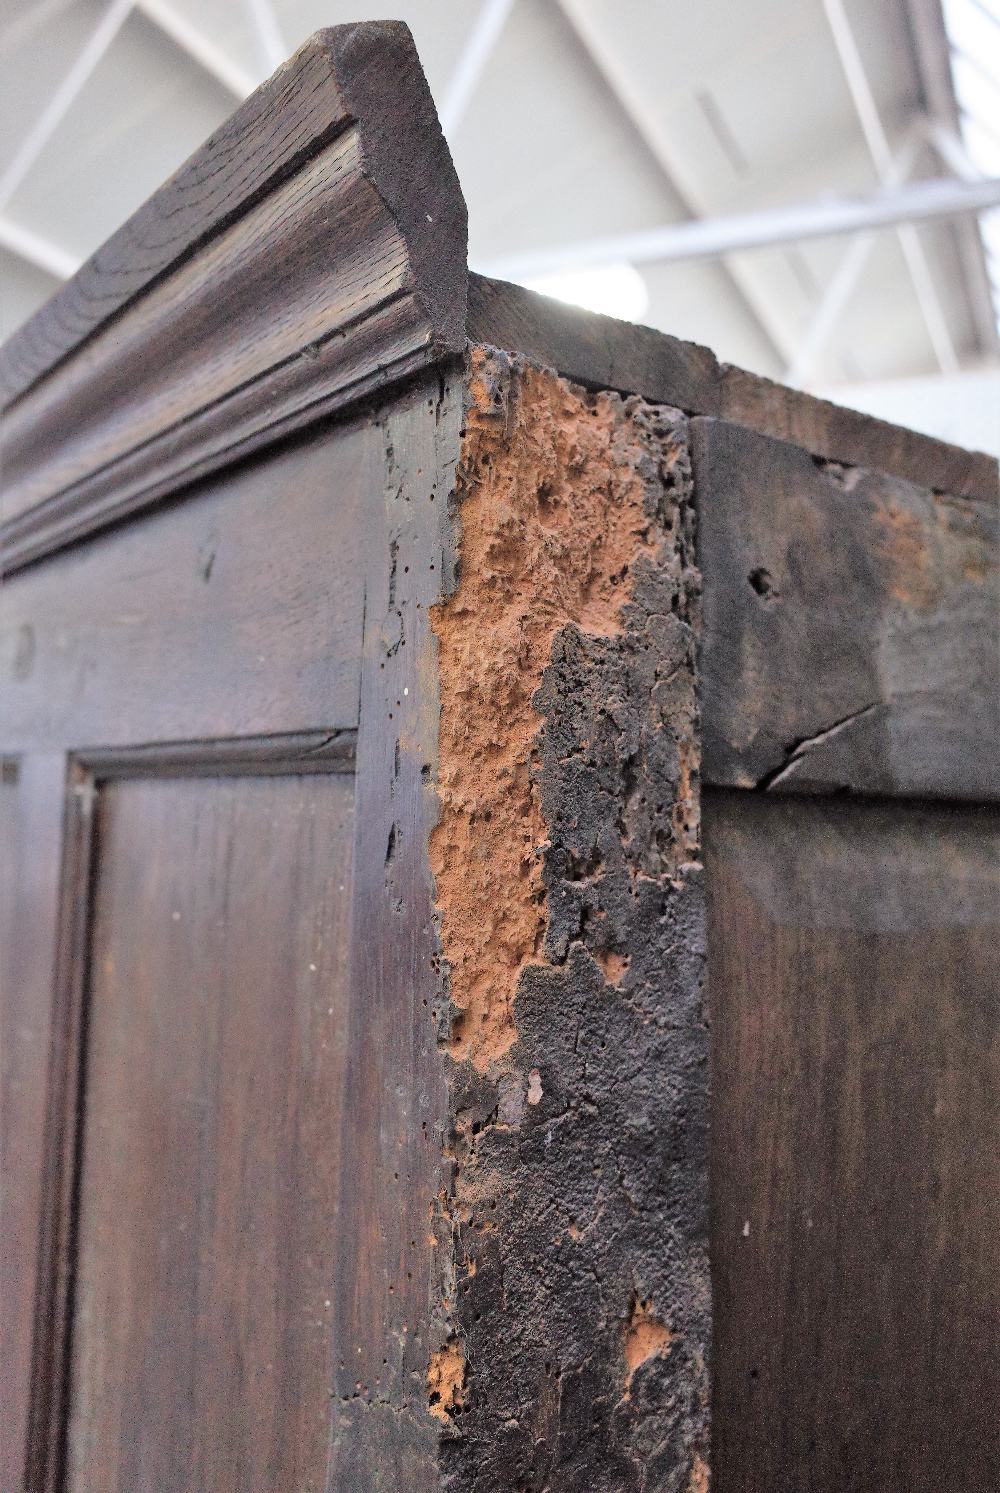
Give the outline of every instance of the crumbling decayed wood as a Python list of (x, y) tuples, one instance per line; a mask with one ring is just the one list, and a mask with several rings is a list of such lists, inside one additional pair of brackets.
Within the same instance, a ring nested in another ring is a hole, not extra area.
[(702, 994), (704, 947), (694, 655), (699, 605), (686, 422), (677, 411), (610, 394), (593, 395), (505, 354), (478, 349), (472, 355), (456, 506), (457, 586), (432, 615), (439, 646), (441, 815), (430, 845), (453, 1019), (442, 1040), (450, 1061), (450, 1191), (441, 1201), (447, 1327), (427, 1377), (430, 1407), (444, 1424), (441, 1456), (444, 1485), (473, 1491), (703, 1489), (707, 1464), (707, 1036)]

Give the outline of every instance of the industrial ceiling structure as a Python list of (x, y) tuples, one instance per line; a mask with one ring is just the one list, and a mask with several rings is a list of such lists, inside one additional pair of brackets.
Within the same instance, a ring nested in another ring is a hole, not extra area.
[(639, 0), (275, 0), (4, 0), (0, 12), (0, 260), (3, 335), (11, 333), (307, 35), (318, 27), (390, 13), (409, 22), (469, 201), (471, 265), (711, 346), (723, 359), (811, 388), (851, 388), (904, 378), (992, 376), (1000, 362), (1000, 0)]

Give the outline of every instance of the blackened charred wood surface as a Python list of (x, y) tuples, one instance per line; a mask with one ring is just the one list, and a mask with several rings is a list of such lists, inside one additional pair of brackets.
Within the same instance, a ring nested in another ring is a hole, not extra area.
[[(3, 1141), (22, 1158), (3, 1250), (3, 1328), (15, 1354), (3, 1482), (17, 1487), (27, 1439), (30, 1493), (61, 1493), (66, 1451), (80, 1486), (251, 1482), (397, 1493), (706, 1493), (709, 1477), (709, 1323), (718, 1347), (716, 1471), (723, 1493), (855, 1488), (993, 1487), (996, 1250), (989, 1134), (996, 1086), (988, 891), (995, 825), (965, 808), (825, 805), (779, 792), (996, 797), (996, 463), (721, 367), (707, 350), (466, 274), (464, 204), (406, 28), (378, 23), (323, 32), (304, 46), (7, 347), (0, 364), (8, 410), (0, 677), (4, 690), (3, 793), (18, 857), (4, 915)], [(701, 776), (739, 787), (713, 820), (711, 961), (716, 1004), (715, 1307), (708, 1275), (709, 1058)], [(171, 1407), (196, 1344), (209, 1387)], [(211, 1200), (229, 1198), (231, 1243)]]
[(852, 791), (861, 793), (989, 800), (1000, 795), (1000, 592), (999, 510), (994, 504), (942, 494), (878, 471), (819, 461), (802, 449), (724, 422), (693, 421), (700, 554), (705, 581), (702, 687), (704, 776), (711, 784), (807, 792)]
[(1000, 1227), (1000, 964), (1000, 816), (995, 808), (837, 802), (711, 792), (704, 797), (713, 1053), (712, 1206), (714, 1313), (713, 1490), (717, 1493), (773, 1493), (777, 1490), (992, 1493), (1000, 1484)]

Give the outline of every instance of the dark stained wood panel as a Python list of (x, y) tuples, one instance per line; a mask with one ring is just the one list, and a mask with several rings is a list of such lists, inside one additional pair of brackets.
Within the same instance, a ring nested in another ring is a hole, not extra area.
[[(438, 1423), (427, 1413), (427, 1359), (443, 1338), (440, 1275), (432, 1238), (448, 1169), (441, 1152), (446, 1098), (439, 1049), (440, 979), (425, 844), (436, 810), (434, 653), (428, 613), (447, 582), (454, 469), (460, 453), (461, 379), (424, 378), (364, 423), (320, 429), (7, 580), (1, 595), (4, 745), (51, 744), (71, 755), (46, 1185), (35, 1200), (17, 1287), (28, 1310), (39, 1260), (39, 1314), (32, 1364), (37, 1388), (30, 1432), (31, 1493), (58, 1493), (68, 1350), (75, 1357), (72, 1448), (101, 1445), (108, 1466), (84, 1467), (84, 1487), (141, 1486), (136, 1406), (110, 1403), (107, 1413), (129, 1431), (116, 1439), (113, 1426), (80, 1443), (81, 1414), (91, 1415), (94, 1376), (63, 1329), (75, 1191), (109, 1281), (140, 1273), (156, 1211), (185, 1196), (197, 1202), (202, 1175), (184, 1171), (193, 1151), (179, 1125), (159, 1138), (182, 1159), (165, 1171), (155, 1147), (131, 1159), (148, 1203), (150, 1178), (169, 1189), (149, 1210), (111, 1173), (95, 1178), (87, 1128), (81, 1176), (73, 1143), (79, 1093), (89, 1122), (91, 1088), (102, 1080), (92, 1062), (77, 1083), (79, 985), (90, 965), (85, 894), (96, 812), (96, 980), (89, 993), (114, 1003), (113, 1031), (125, 1028), (129, 995), (102, 972), (101, 928), (131, 949), (140, 973), (170, 989), (174, 1003), (186, 985), (176, 969), (149, 959), (162, 930), (146, 904), (158, 892), (200, 904), (210, 927), (225, 874), (209, 856), (215, 798), (229, 785), (255, 803), (268, 785), (306, 777), (319, 787), (357, 769), (359, 811), (342, 838), (351, 947), (342, 949), (346, 984), (353, 1000), (337, 1031), (343, 1077), (330, 1084), (335, 1112), (324, 1160), (330, 1178), (323, 1404), (333, 1486), (416, 1490), (435, 1486)], [(256, 829), (246, 826), (247, 923), (258, 940), (256, 965), (240, 966), (247, 984), (320, 897), (339, 896), (335, 866), (317, 871), (310, 887), (311, 851), (264, 815)], [(137, 1353), (152, 1330), (148, 1293), (122, 1297), (108, 1350)], [(234, 1386), (221, 1371), (204, 1391), (203, 1435), (214, 1443)], [(130, 1064), (135, 1082), (111, 1092), (104, 1108), (135, 1099), (174, 1069), (157, 1067), (148, 1082), (139, 1061)], [(200, 1309), (177, 1309), (177, 1353), (195, 1353)], [(226, 1487), (210, 1466), (202, 1483), (155, 1469), (148, 1486)], [(279, 1460), (272, 1484), (252, 1465), (245, 1485), (255, 1492), (297, 1485)], [(238, 1189), (243, 1152), (220, 1154), (218, 1177)], [(38, 839), (47, 877), (59, 880), (59, 847)], [(114, 1214), (87, 1214), (88, 1202), (110, 1188), (117, 1195)], [(281, 1223), (285, 1198), (277, 1191), (258, 1199), (261, 1212)], [(172, 1035), (194, 1050), (207, 1036), (192, 1019)], [(261, 1055), (275, 1048), (276, 1021), (255, 1027)], [(276, 1115), (285, 1114), (283, 1093), (261, 1090), (258, 1101)], [(171, 1281), (181, 1289), (191, 1275), (178, 1250)], [(324, 1098), (303, 1098), (322, 1121)], [(185, 795), (200, 793), (199, 809), (184, 810)], [(135, 1226), (123, 1222), (122, 1203), (134, 1206)]]
[(38, 1246), (38, 1223), (45, 1166), (46, 1107), (58, 914), (60, 850), (67, 769), (64, 756), (58, 753), (2, 760), (0, 779), (0, 1179), (0, 1490), (18, 1492), (25, 1464)]
[(3, 696), (3, 742), (8, 749), (64, 743), (75, 749), (356, 726), (364, 591), (362, 505), (371, 489), (382, 489), (384, 453), (378, 431), (351, 429), (321, 433), (205, 483), (200, 493), (6, 581), (0, 596), (0, 686)]
[(713, 1036), (712, 1226), (715, 1308), (714, 1493), (942, 1493), (993, 1493), (1000, 1484), (1000, 969), (1000, 815), (995, 810), (811, 801), (716, 793), (705, 795), (709, 904), (709, 967)]
[(946, 496), (880, 472), (819, 462), (799, 448), (720, 421), (692, 421), (698, 519), (699, 564), (704, 577), (702, 660), (703, 778), (711, 784), (822, 793), (846, 788), (865, 793), (979, 800), (1000, 797), (1000, 511), (994, 504)]
[(354, 908), (350, 956), (351, 1002), (344, 1098), (351, 1129), (344, 1129), (336, 1274), (343, 1276), (359, 1238), (364, 1240), (364, 1265), (350, 1289), (334, 1295), (335, 1335), (341, 1346), (334, 1368), (336, 1427), (332, 1452), (330, 1493), (356, 1489), (371, 1493), (437, 1493), (439, 1422), (428, 1414), (428, 1364), (445, 1337), (443, 1298), (452, 1291), (450, 1230), (444, 1203), (449, 1185), (447, 1073), (440, 1050), (445, 1014), (427, 839), (440, 811), (436, 785), (438, 713), (437, 652), (429, 614), (455, 576), (450, 503), (461, 446), (464, 385), (460, 376), (417, 382), (381, 415), (387, 461), (381, 492), (371, 492), (365, 526), (368, 557), (357, 770)]
[(224, 1493), (323, 1489), (330, 1431), (332, 1254), (347, 980), (347, 913), (350, 899), (354, 780), (336, 775), (123, 781), (100, 788), (87, 1028), (86, 1075), (68, 1447), (70, 1493), (142, 1493), (171, 1489)]

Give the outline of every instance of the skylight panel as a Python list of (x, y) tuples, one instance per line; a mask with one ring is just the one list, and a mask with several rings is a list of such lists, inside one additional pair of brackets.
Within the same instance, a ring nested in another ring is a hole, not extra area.
[(952, 71), (956, 95), (961, 110), (975, 120), (992, 123), (1000, 130), (1000, 74), (994, 73), (977, 61), (971, 60), (962, 53), (954, 52), (952, 58)]
[[(943, 0), (943, 10), (951, 52), (951, 67), (964, 144), (972, 165), (985, 176), (1000, 177), (1000, 0)], [(1000, 209), (981, 216), (979, 221), (998, 325), (1000, 330)]]
[(987, 250), (993, 260), (993, 277), (1000, 284), (1000, 209), (996, 209), (990, 213), (982, 217), (981, 222), (982, 231)]
[(967, 153), (974, 166), (985, 176), (1000, 176), (1000, 135), (980, 121), (969, 116), (964, 116), (962, 120), (962, 130)]
[(522, 282), (527, 288), (584, 308), (620, 319), (639, 322), (649, 307), (649, 292), (646, 283), (636, 268), (629, 263), (616, 263), (526, 279)]
[(1000, 21), (991, 14), (987, 6), (979, 4), (977, 0), (943, 0), (942, 7), (950, 43), (955, 49), (975, 58), (989, 51), (995, 44)]

